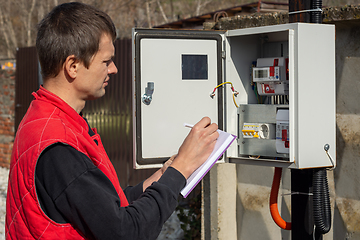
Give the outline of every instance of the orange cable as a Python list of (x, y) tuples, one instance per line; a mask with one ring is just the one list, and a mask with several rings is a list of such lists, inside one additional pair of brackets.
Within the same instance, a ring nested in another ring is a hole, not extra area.
[(282, 168), (276, 167), (275, 166), (274, 176), (271, 190), (270, 199), (270, 209), (271, 215), (275, 223), (281, 228), (287, 230), (291, 230), (291, 222), (287, 222), (283, 220), (279, 213), (277, 201), (278, 197), (278, 194), (280, 183), (282, 172)]

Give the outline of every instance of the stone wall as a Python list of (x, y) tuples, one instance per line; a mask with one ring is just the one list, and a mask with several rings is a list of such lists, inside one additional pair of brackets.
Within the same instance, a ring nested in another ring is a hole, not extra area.
[(10, 162), (11, 152), (14, 138), (15, 106), (15, 70), (0, 70), (0, 167), (5, 167), (9, 168)]
[[(227, 30), (247, 28), (254, 27), (274, 25), (281, 24), (285, 24), (289, 22), (289, 17), (288, 13), (281, 12), (277, 13), (271, 13), (265, 14), (255, 13), (251, 15), (242, 15), (236, 16), (229, 18), (222, 18), (217, 22), (204, 22), (204, 29), (207, 30), (213, 29), (214, 30)], [(335, 7), (323, 8), (322, 19), (323, 17), (323, 23), (332, 23), (342, 21), (360, 21), (360, 5), (348, 5), (341, 7)]]

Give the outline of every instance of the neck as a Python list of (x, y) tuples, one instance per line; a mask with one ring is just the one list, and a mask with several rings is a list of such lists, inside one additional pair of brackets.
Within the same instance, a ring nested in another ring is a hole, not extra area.
[(63, 83), (66, 82), (59, 78), (55, 77), (55, 78), (48, 79), (44, 81), (43, 86), (45, 89), (51, 92), (56, 95), (60, 98), (76, 111), (78, 114), (82, 111), (85, 106), (86, 101), (81, 99), (77, 98), (77, 94), (73, 92), (73, 90), (70, 86), (70, 84)]

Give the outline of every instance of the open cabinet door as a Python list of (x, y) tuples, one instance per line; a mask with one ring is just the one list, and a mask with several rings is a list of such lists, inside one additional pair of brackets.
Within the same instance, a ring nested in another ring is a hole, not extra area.
[(216, 86), (222, 82), (222, 36), (214, 32), (159, 30), (133, 29), (133, 84), (134, 104), (133, 108), (134, 164), (134, 168), (144, 168), (159, 167), (170, 157), (176, 153), (189, 132), (189, 128), (184, 127), (183, 123), (196, 124), (202, 117), (207, 116), (221, 128), (223, 123), (223, 98), (220, 90), (215, 97), (211, 99), (210, 94)]

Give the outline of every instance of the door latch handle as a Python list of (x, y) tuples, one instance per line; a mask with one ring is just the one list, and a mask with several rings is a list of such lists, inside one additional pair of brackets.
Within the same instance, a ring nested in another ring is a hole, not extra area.
[(142, 102), (147, 105), (151, 105), (150, 104), (152, 100), (152, 95), (154, 91), (154, 82), (149, 82), (148, 81), (147, 86), (145, 89), (145, 93), (142, 97)]

